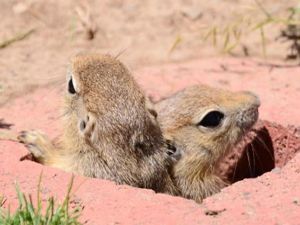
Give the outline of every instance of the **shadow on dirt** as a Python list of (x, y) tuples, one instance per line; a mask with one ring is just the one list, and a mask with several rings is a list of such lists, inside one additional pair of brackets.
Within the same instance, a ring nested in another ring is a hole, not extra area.
[(10, 129), (13, 125), (14, 124), (7, 123), (3, 120), (5, 119), (0, 119), (0, 129)]

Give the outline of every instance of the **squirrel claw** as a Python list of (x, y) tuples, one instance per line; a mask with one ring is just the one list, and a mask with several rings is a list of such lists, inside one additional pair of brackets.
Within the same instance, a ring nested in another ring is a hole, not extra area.
[(33, 131), (21, 131), (17, 138), (18, 138), (19, 142), (24, 144), (29, 151), (29, 152), (33, 154), (34, 157), (38, 159), (43, 158), (44, 158), (45, 154), (45, 147), (47, 143), (47, 140), (43, 134), (37, 131)]

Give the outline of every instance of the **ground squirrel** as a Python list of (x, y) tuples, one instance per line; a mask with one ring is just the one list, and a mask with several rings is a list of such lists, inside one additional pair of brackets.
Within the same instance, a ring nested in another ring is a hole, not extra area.
[(218, 192), (226, 184), (213, 172), (219, 161), (244, 135), (255, 123), (258, 118), (258, 108), (260, 104), (259, 98), (249, 92), (232, 92), (205, 86), (193, 86), (179, 92), (168, 98), (156, 103), (155, 108), (158, 114), (158, 120), (165, 136), (170, 142), (170, 154), (175, 161), (172, 173), (175, 183), (181, 192), (182, 196), (200, 202), (206, 197)]
[(143, 188), (150, 188), (156, 191), (172, 194), (176, 194), (176, 189), (169, 175), (168, 170), (170, 159), (164, 146), (162, 132), (156, 120), (156, 113), (151, 109), (151, 105), (125, 66), (114, 57), (95, 54), (82, 54), (73, 58), (67, 77), (67, 92), (65, 96), (64, 123), (64, 132), (58, 141), (50, 141), (47, 136), (37, 131), (23, 131), (19, 136), (19, 140), (25, 144), (38, 162), (72, 172), (86, 176), (111, 180), (119, 184), (126, 184)]

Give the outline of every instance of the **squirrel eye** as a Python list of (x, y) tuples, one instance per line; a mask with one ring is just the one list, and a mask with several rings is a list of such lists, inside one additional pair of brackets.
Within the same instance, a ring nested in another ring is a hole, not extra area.
[(196, 125), (210, 128), (212, 128), (216, 127), (220, 124), (224, 117), (224, 114), (222, 112), (216, 111), (212, 111), (210, 112), (204, 116), (204, 118)]
[(76, 93), (73, 83), (72, 78), (71, 78), (68, 83), (68, 92), (71, 94), (75, 94)]

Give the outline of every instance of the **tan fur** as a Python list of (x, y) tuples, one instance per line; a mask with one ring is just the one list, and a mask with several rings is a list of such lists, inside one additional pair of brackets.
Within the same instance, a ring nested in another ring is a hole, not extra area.
[[(196, 200), (197, 202), (201, 202), (204, 198), (220, 191), (226, 184), (213, 172), (219, 160), (231, 149), (254, 124), (258, 117), (259, 100), (256, 96), (249, 92), (232, 92), (204, 86), (194, 86), (181, 91), (174, 95), (161, 101), (155, 105), (158, 115), (158, 120), (161, 125), (164, 135), (176, 148), (174, 168), (172, 173), (176, 184), (184, 197)], [(198, 124), (205, 115), (212, 111), (220, 111), (225, 115), (220, 127), (211, 128), (203, 127)]]
[(168, 173), (168, 168), (171, 163), (164, 147), (162, 134), (156, 119), (151, 113), (152, 109), (147, 108), (149, 103), (125, 66), (113, 57), (94, 54), (78, 55), (72, 60), (67, 80), (67, 86), (71, 78), (77, 93), (71, 94), (67, 92), (65, 96), (64, 132), (58, 141), (52, 142), (42, 133), (35, 131), (21, 133), (19, 139), (28, 146), (29, 150), (40, 163), (86, 176), (112, 180), (119, 184), (126, 184), (143, 188), (150, 188), (156, 191), (176, 194), (177, 191)]

